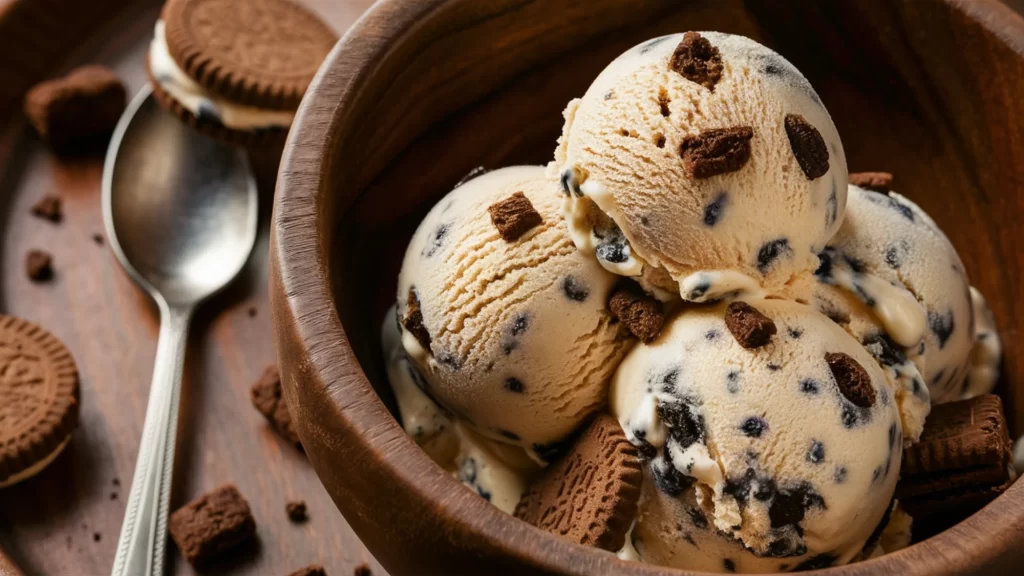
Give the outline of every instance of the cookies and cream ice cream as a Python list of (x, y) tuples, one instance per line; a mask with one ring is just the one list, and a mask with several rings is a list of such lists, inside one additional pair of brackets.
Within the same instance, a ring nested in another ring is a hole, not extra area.
[[(807, 305), (777, 298), (686, 309), (669, 322), (658, 341), (636, 346), (621, 364), (612, 383), (610, 406), (628, 436), (649, 459), (645, 481), (652, 486), (641, 500), (633, 541), (644, 560), (684, 568), (707, 568), (691, 543), (676, 533), (675, 525), (699, 511), (709, 528), (741, 544), (729, 546), (734, 564), (747, 562), (756, 570), (791, 568), (826, 553), (836, 565), (848, 562), (857, 555), (889, 507), (899, 472), (903, 441), (898, 410), (885, 374), (867, 351), (842, 328)], [(697, 508), (684, 505), (691, 496)]]
[[(624, 335), (606, 307), (617, 277), (574, 248), (562, 222), (557, 188), (545, 179), (543, 167), (511, 167), (481, 175), (454, 189), (428, 213), (408, 246), (398, 285), (398, 312), (406, 351), (421, 373), (431, 396), (463, 423), (490, 439), (522, 446), (536, 453), (541, 461), (590, 415), (605, 406), (609, 379), (633, 340)], [(512, 241), (502, 235), (519, 222), (529, 226)]]
[(617, 274), (641, 277), (650, 285), (698, 302), (740, 288), (763, 289), (772, 294), (792, 294), (800, 276), (817, 268), (817, 254), (840, 225), (845, 207), (847, 168), (841, 140), (818, 95), (800, 72), (780, 55), (747, 38), (718, 32), (669, 35), (638, 45), (615, 60), (596, 79), (582, 98), (572, 101), (565, 111), (565, 123), (551, 172), (563, 188), (567, 226), (577, 247)]

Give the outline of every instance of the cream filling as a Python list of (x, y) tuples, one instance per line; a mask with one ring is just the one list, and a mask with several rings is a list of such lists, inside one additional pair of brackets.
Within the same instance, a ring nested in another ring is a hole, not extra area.
[(32, 466), (8, 478), (0, 483), (0, 489), (11, 486), (38, 474), (56, 459), (64, 449), (70, 440), (70, 434), (54, 451), (43, 459)]
[(290, 126), (295, 116), (294, 111), (268, 109), (238, 104), (210, 93), (185, 73), (174, 61), (168, 50), (163, 20), (157, 20), (154, 37), (150, 45), (149, 58), (150, 69), (155, 80), (163, 90), (189, 111), (197, 116), (206, 115), (213, 115), (224, 125), (232, 129), (251, 130), (262, 128), (281, 127), (286, 128)]

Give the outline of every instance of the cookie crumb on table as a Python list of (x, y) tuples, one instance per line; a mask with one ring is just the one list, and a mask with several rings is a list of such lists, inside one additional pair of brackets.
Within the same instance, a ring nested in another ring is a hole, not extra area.
[(25, 265), (28, 278), (36, 282), (42, 282), (53, 278), (52, 257), (48, 252), (33, 249), (29, 251), (26, 256)]
[(256, 525), (247, 502), (234, 485), (227, 484), (220, 487), (190, 502), (173, 513), (169, 520), (169, 531), (173, 540), (187, 561), (194, 566), (201, 565), (219, 557), (251, 538), (255, 533)]
[(286, 510), (289, 518), (292, 522), (301, 523), (308, 520), (307, 506), (304, 500), (299, 500), (295, 501), (289, 501), (286, 505)]
[(326, 576), (326, 572), (323, 566), (314, 564), (299, 569), (289, 574), (288, 576)]
[(48, 194), (42, 198), (32, 206), (31, 213), (39, 218), (48, 220), (54, 223), (58, 223), (62, 221), (63, 217), (62, 206), (62, 200), (57, 194)]

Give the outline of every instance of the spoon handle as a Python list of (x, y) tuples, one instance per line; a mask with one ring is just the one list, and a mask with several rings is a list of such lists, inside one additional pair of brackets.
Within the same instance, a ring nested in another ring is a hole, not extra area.
[(152, 382), (140, 448), (111, 576), (158, 576), (163, 575), (169, 503), (174, 459), (181, 382), (189, 322), (192, 310), (172, 308), (160, 302), (161, 323)]

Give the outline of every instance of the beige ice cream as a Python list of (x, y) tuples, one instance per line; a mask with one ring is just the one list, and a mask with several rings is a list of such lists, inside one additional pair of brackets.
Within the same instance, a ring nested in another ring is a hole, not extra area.
[(493, 442), (482, 437), (456, 422), (423, 391), (424, 381), (408, 358), (401, 341), (401, 336), (392, 308), (386, 316), (382, 328), (382, 346), (388, 378), (399, 408), (401, 422), (405, 430), (435, 462), (453, 474), (459, 481), (506, 513), (511, 514), (530, 481), (541, 469), (522, 449)]
[[(585, 418), (606, 404), (608, 383), (619, 361), (632, 344), (607, 311), (607, 302), (617, 277), (580, 252), (569, 239), (561, 216), (558, 189), (545, 178), (543, 167), (511, 167), (484, 174), (460, 186), (443, 198), (424, 219), (407, 249), (398, 286), (398, 316), (404, 322), (402, 343), (424, 379), (427, 393), (461, 422), (488, 438), (525, 447), (544, 461)], [(521, 191), (543, 220), (515, 241), (504, 240), (492, 222), (487, 208)], [(409, 329), (409, 320), (419, 313), (422, 330), (419, 336)]]
[[(969, 357), (974, 341), (974, 321), (970, 291), (964, 267), (954, 247), (930, 217), (911, 201), (893, 192), (884, 194), (850, 186), (846, 214), (841, 227), (820, 257), (822, 262), (816, 273), (819, 281), (842, 289), (870, 307), (876, 324), (915, 361), (929, 388), (932, 404), (960, 399), (964, 379), (970, 366)], [(829, 316), (836, 317), (836, 310), (822, 309)]]
[(972, 301), (975, 333), (975, 341), (970, 354), (970, 368), (963, 383), (961, 399), (973, 398), (991, 392), (999, 378), (1002, 349), (1001, 341), (993, 315), (983, 295), (973, 285), (970, 289)]
[[(725, 303), (686, 309), (670, 320), (657, 341), (631, 350), (614, 377), (609, 404), (627, 434), (648, 459), (645, 471), (646, 495), (641, 500), (633, 540), (644, 561), (684, 568), (723, 568), (724, 556), (695, 551), (692, 542), (679, 536), (676, 523), (687, 522), (695, 503), (708, 527), (725, 535), (718, 540), (737, 570), (790, 570), (808, 561), (816, 565), (847, 563), (858, 555), (888, 509), (899, 473), (903, 441), (899, 412), (884, 372), (869, 353), (843, 329), (809, 306), (781, 299), (762, 299), (749, 302), (774, 323), (777, 332), (761, 348), (743, 348), (727, 324)], [(860, 382), (861, 396), (851, 393), (850, 382)]]
[[(565, 126), (548, 175), (561, 181), (570, 233), (577, 246), (617, 274), (643, 277), (645, 286), (681, 294), (682, 298), (700, 302), (738, 289), (801, 296), (803, 285), (793, 286), (818, 266), (816, 256), (839, 226), (846, 202), (847, 170), (842, 143), (826, 109), (806, 79), (782, 56), (747, 38), (714, 32), (702, 32), (720, 62), (720, 78), (713, 83), (673, 68), (674, 56), (685, 35), (664, 36), (634, 47), (609, 64), (581, 98), (570, 102), (565, 112)], [(705, 154), (718, 155), (720, 162), (704, 162)]]

